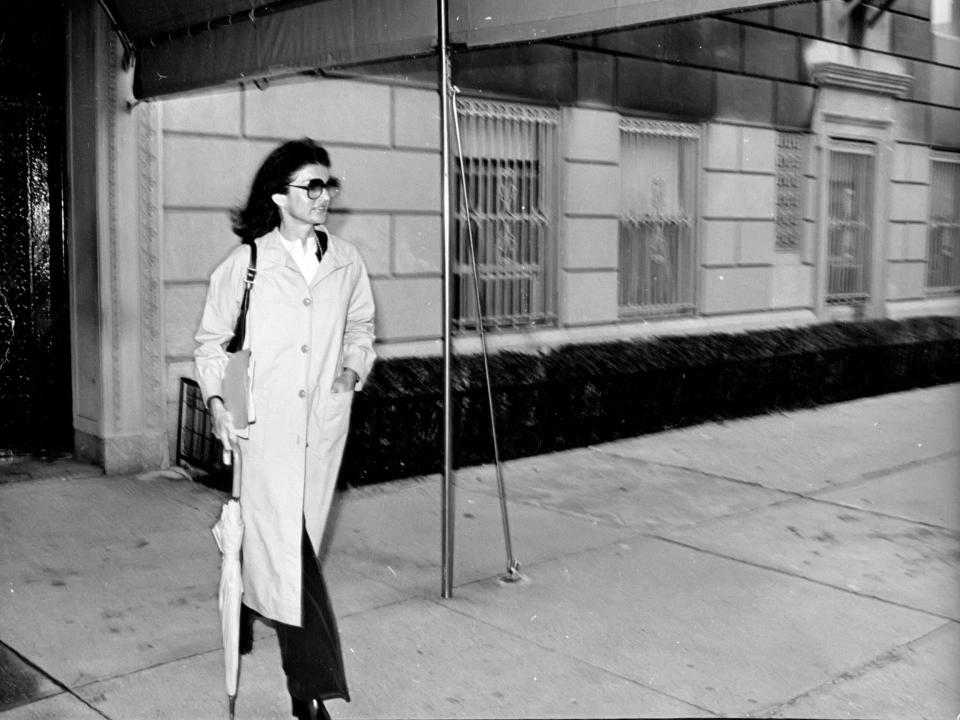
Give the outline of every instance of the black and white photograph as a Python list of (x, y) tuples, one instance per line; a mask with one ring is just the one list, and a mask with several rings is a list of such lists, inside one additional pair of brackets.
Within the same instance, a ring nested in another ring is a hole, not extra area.
[(697, 718), (952, 720), (960, 717), (960, 0), (0, 0), (0, 720), (433, 720)]

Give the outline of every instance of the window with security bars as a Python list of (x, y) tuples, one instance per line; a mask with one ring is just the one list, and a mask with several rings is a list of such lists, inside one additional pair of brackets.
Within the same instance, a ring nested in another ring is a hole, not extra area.
[(623, 118), (620, 126), (621, 148), (621, 213), (619, 225), (619, 251), (618, 286), (620, 314), (624, 317), (659, 317), (692, 314), (695, 309), (694, 296), (697, 190), (700, 128), (696, 125)]
[(829, 159), (828, 238), (827, 262), (826, 303), (838, 305), (861, 305), (870, 300), (870, 267), (872, 258), (875, 181), (874, 145), (864, 143), (847, 143), (831, 149)]
[(926, 286), (929, 291), (951, 293), (960, 291), (960, 156), (946, 158), (936, 158), (932, 161), (930, 194), (931, 198), (930, 222), (928, 232)]
[(803, 165), (803, 155), (805, 134), (797, 132), (777, 132), (777, 186), (775, 223), (776, 227), (776, 250), (783, 252), (795, 252), (800, 250), (803, 224), (802, 207)]
[[(557, 110), (461, 98), (457, 103), (460, 161), (457, 165), (452, 268), (453, 282), (452, 321), (456, 332), (478, 331), (481, 315), (484, 329), (510, 329), (553, 324), (556, 319), (555, 283), (557, 135), (559, 116)], [(476, 264), (476, 282), (471, 257), (471, 240)]]

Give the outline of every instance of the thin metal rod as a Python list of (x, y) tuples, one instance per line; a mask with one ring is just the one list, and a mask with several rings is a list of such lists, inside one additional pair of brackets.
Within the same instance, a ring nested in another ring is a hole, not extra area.
[(98, 0), (98, 3), (106, 14), (113, 30), (119, 38), (124, 49), (124, 59), (125, 67), (135, 52), (135, 47), (124, 27), (119, 23), (113, 10), (106, 0)]
[[(470, 262), (472, 270), (477, 311), (477, 324), (480, 338), (486, 390), (491, 428), (491, 434), (506, 553), (506, 570), (508, 578), (519, 575), (519, 563), (513, 556), (505, 487), (500, 456), (490, 370), (489, 366), (487, 341), (481, 299), (479, 273), (470, 218), (469, 195), (466, 183), (466, 173), (463, 167), (463, 153), (457, 111), (454, 103), (453, 120), (458, 149), (462, 195), (466, 211), (465, 214)], [(456, 89), (452, 88), (451, 99), (455, 98)]]
[(450, 61), (448, 43), (447, 16), (447, 0), (438, 0), (438, 27), (441, 71), (441, 90), (442, 205), (443, 249), (442, 254), (443, 276), (442, 320), (443, 324), (443, 452), (442, 508), (441, 523), (442, 549), (441, 555), (442, 573), (442, 598), (452, 597), (454, 538), (454, 509), (452, 459), (453, 450), (452, 431), (451, 312), (452, 284), (451, 261), (451, 223), (449, 114)]

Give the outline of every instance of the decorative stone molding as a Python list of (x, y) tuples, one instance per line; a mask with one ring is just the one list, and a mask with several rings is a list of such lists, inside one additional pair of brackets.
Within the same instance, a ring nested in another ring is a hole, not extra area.
[(886, 95), (899, 98), (906, 96), (914, 79), (909, 75), (850, 65), (838, 62), (824, 62), (813, 65), (810, 69), (814, 83), (819, 86), (829, 86), (850, 89), (880, 95)]
[[(816, 226), (815, 255), (815, 311), (820, 318), (834, 320), (861, 317), (882, 317), (885, 312), (888, 230), (888, 198), (893, 146), (899, 120), (898, 103), (909, 91), (913, 81), (903, 60), (889, 54), (822, 41), (812, 41), (804, 47), (804, 59), (808, 72), (818, 89), (811, 124), (815, 145), (819, 149), (816, 174), (820, 179), (816, 201), (818, 221)], [(873, 155), (873, 211), (869, 221), (873, 230), (868, 261), (865, 267), (869, 280), (864, 299), (851, 308), (827, 304), (828, 266), (828, 223), (830, 203), (830, 158), (833, 151), (843, 152), (852, 148), (851, 143)]]
[(165, 427), (165, 366), (162, 342), (163, 333), (162, 316), (162, 288), (160, 254), (160, 205), (158, 107), (155, 103), (137, 105), (132, 111), (137, 114), (137, 151), (139, 174), (139, 219), (141, 342), (141, 377), (143, 385), (143, 427), (152, 432), (162, 432)]
[(168, 459), (166, 418), (161, 233), (161, 209), (159, 106), (150, 103), (133, 107), (125, 100), (132, 73), (122, 70), (120, 46), (95, 4), (89, 4), (87, 17), (77, 16), (77, 24), (97, 27), (96, 56), (74, 59), (80, 76), (95, 90), (97, 102), (73, 98), (90, 116), (70, 130), (74, 147), (89, 147), (95, 138), (96, 162), (82, 163), (71, 189), (71, 202), (81, 218), (95, 211), (96, 222), (72, 237), (74, 256), (71, 283), (86, 281), (84, 287), (73, 286), (71, 295), (78, 304), (72, 313), (77, 349), (73, 356), (74, 377), (92, 381), (75, 398), (74, 430), (75, 454), (103, 466), (107, 472), (129, 472), (162, 467)]
[(821, 41), (808, 41), (803, 50), (804, 63), (814, 83), (817, 87), (857, 91), (874, 95), (895, 98), (905, 97), (913, 82), (913, 77), (907, 73), (907, 67), (901, 59), (890, 55), (836, 43)]
[(122, 401), (120, 390), (123, 386), (121, 348), (119, 328), (121, 323), (120, 270), (118, 219), (118, 148), (117, 97), (118, 65), (114, 61), (118, 54), (118, 45), (114, 32), (106, 32), (105, 66), (106, 110), (103, 114), (106, 120), (107, 186), (108, 191), (107, 210), (107, 241), (109, 264), (110, 320), (111, 360), (110, 365), (111, 381), (108, 387), (112, 417), (108, 427), (118, 428), (122, 421)]

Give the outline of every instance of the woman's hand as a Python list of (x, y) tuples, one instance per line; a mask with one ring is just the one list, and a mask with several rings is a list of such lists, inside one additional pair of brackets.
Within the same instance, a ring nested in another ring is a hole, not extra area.
[(237, 432), (234, 426), (232, 415), (225, 407), (222, 400), (218, 397), (214, 397), (210, 401), (209, 407), (212, 423), (213, 434), (219, 439), (223, 446), (223, 461), (225, 465), (230, 465), (232, 448), (237, 442)]
[(349, 368), (345, 368), (335, 380), (332, 386), (332, 393), (339, 393), (352, 391), (355, 389), (359, 379), (357, 372)]

